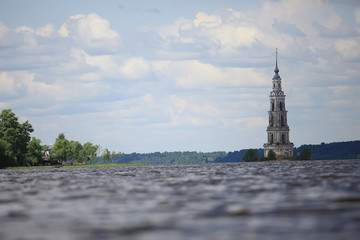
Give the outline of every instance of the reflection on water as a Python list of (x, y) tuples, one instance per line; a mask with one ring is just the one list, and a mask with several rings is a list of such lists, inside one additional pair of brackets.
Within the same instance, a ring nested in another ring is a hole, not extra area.
[(360, 232), (360, 160), (343, 160), (339, 161), (272, 162), (225, 164), (102, 167), (0, 170), (0, 239), (157, 239), (302, 239), (357, 239)]

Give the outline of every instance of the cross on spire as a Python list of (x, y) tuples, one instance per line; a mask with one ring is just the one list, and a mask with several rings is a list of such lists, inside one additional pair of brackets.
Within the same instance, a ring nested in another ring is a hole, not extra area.
[(277, 65), (277, 60), (278, 52), (278, 48), (276, 48), (276, 68), (278, 68)]
[(279, 73), (279, 71), (277, 61), (278, 52), (278, 48), (276, 48), (276, 66), (274, 70), (275, 73), (274, 78), (275, 79), (279, 79), (280, 77), (278, 73)]

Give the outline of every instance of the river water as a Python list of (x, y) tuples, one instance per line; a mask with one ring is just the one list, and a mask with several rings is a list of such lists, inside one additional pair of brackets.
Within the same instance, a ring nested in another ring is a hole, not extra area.
[(127, 166), (0, 170), (0, 239), (78, 239), (82, 240), (103, 239), (217, 239), (297, 239), (301, 240), (324, 239), (339, 239), (343, 240), (359, 239), (360, 231), (360, 160), (343, 160), (339, 161), (268, 162), (225, 164)]

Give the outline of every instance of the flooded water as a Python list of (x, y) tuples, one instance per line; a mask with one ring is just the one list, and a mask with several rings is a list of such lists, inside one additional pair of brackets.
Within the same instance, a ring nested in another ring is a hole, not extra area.
[(188, 165), (95, 167), (36, 169), (0, 170), (0, 239), (157, 239), (268, 239), (299, 239), (303, 240), (322, 239), (359, 239), (360, 231), (360, 160), (344, 160), (338, 161), (271, 162), (249, 163)]

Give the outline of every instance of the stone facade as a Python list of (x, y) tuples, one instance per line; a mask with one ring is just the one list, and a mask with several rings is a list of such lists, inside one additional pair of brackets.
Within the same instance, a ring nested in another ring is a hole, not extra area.
[(281, 81), (282, 80), (279, 75), (279, 70), (277, 64), (277, 51), (276, 53), (276, 66), (274, 70), (275, 74), (272, 80), (272, 90), (269, 95), (270, 101), (270, 110), (268, 111), (269, 119), (269, 124), (267, 128), (267, 143), (264, 144), (264, 156), (267, 157), (269, 151), (272, 150), (275, 152), (277, 158), (286, 157), (293, 157), (293, 148), (294, 144), (290, 142), (289, 133), (290, 130), (287, 121), (287, 111), (285, 105), (285, 96), (282, 90)]

